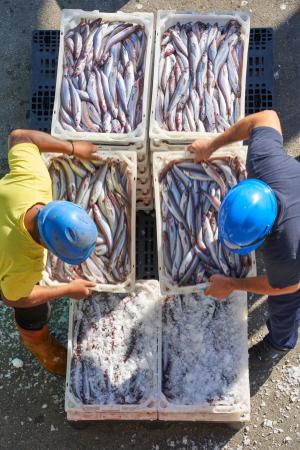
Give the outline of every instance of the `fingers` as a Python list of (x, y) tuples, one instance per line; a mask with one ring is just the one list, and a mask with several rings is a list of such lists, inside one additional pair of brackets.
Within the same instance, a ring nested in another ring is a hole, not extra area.
[(94, 282), (86, 281), (85, 279), (85, 286), (88, 287), (95, 287), (96, 285), (96, 283)]
[(205, 296), (210, 296), (210, 287), (206, 288), (204, 292)]
[(93, 152), (91, 156), (92, 160), (98, 161), (102, 159), (101, 155), (100, 154), (98, 150), (97, 152)]
[(187, 147), (187, 151), (190, 151), (188, 152), (194, 153), (195, 150), (193, 144), (189, 144)]

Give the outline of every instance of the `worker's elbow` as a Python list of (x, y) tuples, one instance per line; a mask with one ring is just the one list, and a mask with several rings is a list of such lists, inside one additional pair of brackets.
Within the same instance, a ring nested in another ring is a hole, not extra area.
[(276, 111), (274, 110), (264, 110), (263, 113), (265, 117), (270, 119), (273, 120), (279, 120), (279, 117)]
[(31, 142), (31, 140), (27, 130), (20, 129), (16, 128), (18, 129), (11, 130), (8, 137), (8, 149), (12, 148), (15, 145), (22, 143)]
[(293, 293), (297, 292), (300, 288), (300, 283), (296, 283), (298, 284), (289, 287), (288, 289), (288, 293)]
[(1, 297), (4, 304), (8, 307), (13, 307), (11, 308), (22, 306), (19, 304), (24, 302), (22, 301), (25, 299), (10, 300), (6, 298), (2, 293), (1, 296)]

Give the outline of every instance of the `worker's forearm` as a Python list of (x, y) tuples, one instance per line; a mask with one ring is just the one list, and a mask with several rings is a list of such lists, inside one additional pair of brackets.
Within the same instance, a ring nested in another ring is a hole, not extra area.
[(25, 308), (34, 307), (43, 304), (60, 297), (67, 296), (69, 292), (69, 285), (68, 284), (59, 286), (51, 287), (45, 287), (36, 285), (29, 296), (25, 298), (21, 298), (20, 300), (14, 301), (5, 300), (5, 304), (12, 307)]
[(64, 141), (60, 140), (46, 133), (39, 131), (18, 129), (13, 132), (17, 139), (25, 138), (39, 147), (40, 152), (61, 153), (67, 154), (71, 154), (73, 150), (72, 142)]
[(235, 142), (241, 141), (249, 139), (251, 131), (253, 127), (253, 122), (254, 124), (256, 114), (247, 117), (241, 120), (211, 141), (212, 152), (213, 152), (220, 148)]
[(267, 276), (259, 276), (257, 277), (251, 277), (242, 279), (234, 278), (231, 279), (232, 286), (234, 290), (239, 290), (243, 291), (250, 292), (262, 295), (272, 295), (272, 296), (288, 294), (297, 291), (297, 285), (284, 288), (272, 288), (269, 283)]
[(278, 116), (276, 112), (271, 110), (265, 110), (248, 116), (242, 119), (223, 133), (218, 136), (211, 141), (211, 149), (212, 153), (216, 150), (227, 145), (231, 144), (235, 142), (246, 140), (250, 138), (251, 132), (255, 127), (264, 126), (271, 127), (277, 130), (280, 134), (282, 133), (281, 128), (280, 122)]

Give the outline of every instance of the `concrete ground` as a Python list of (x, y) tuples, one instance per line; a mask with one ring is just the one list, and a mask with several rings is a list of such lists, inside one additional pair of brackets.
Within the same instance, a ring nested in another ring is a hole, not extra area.
[[(300, 368), (299, 346), (278, 365), (267, 380), (262, 373), (250, 373), (252, 413), (251, 422), (238, 431), (221, 424), (191, 423), (178, 422), (153, 425), (147, 423), (129, 422), (110, 422), (96, 423), (82, 431), (72, 429), (67, 423), (64, 411), (64, 381), (49, 374), (39, 367), (27, 352), (20, 346), (10, 310), (2, 305), (0, 311), (0, 450), (52, 449), (65, 450), (91, 449), (184, 450), (226, 450), (288, 448), (295, 450), (300, 448)], [(0, 115), (0, 172), (4, 172), (6, 167), (6, 140), (9, 129), (13, 127), (26, 127), (30, 102), (31, 40), (31, 30), (38, 29), (58, 28), (61, 8), (99, 9), (103, 11), (155, 11), (159, 9), (178, 9), (208, 11), (250, 9), (252, 16), (251, 23), (253, 27), (274, 27), (274, 81), (275, 107), (281, 117), (287, 151), (297, 158), (300, 153), (299, 113), (300, 97), (299, 81), (300, 69), (300, 0), (278, 1), (265, 0), (241, 1), (234, 0), (188, 1), (127, 1), (31, 0), (1, 0), (0, 53), (1, 106)], [(249, 344), (258, 341), (265, 333), (266, 310), (265, 299), (251, 296), (249, 300)], [(55, 334), (65, 343), (67, 334), (67, 299), (54, 303), (51, 327)], [(23, 368), (14, 368), (13, 361), (16, 357), (23, 361)]]

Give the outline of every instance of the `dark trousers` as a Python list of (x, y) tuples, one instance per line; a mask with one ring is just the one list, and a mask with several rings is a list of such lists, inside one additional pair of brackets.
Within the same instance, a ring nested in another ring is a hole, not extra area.
[(268, 299), (269, 317), (267, 324), (269, 331), (269, 335), (268, 335), (270, 342), (277, 346), (288, 349), (292, 349), (296, 346), (298, 337), (298, 329), (300, 326), (300, 289), (296, 293), (279, 296), (269, 296)]
[(44, 325), (46, 325), (50, 317), (51, 309), (49, 302), (44, 304), (29, 308), (14, 308), (15, 312), (15, 319), (17, 324), (22, 328), (28, 330), (38, 330), (42, 329)]

